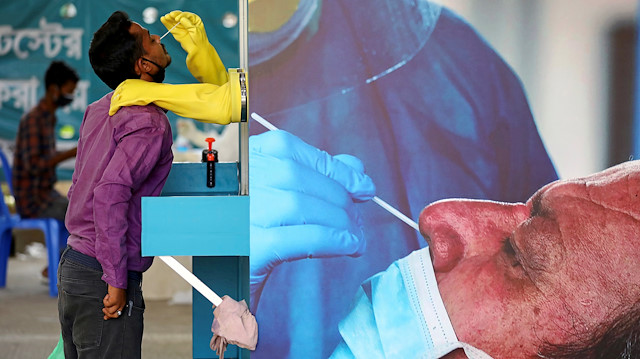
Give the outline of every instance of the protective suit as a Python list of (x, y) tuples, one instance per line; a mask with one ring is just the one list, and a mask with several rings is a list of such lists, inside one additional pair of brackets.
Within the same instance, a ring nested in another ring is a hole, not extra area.
[[(449, 10), (425, 1), (413, 0), (372, 0), (365, 2), (335, 0), (315, 3), (316, 7), (306, 27), (286, 49), (270, 54), (260, 41), (272, 41), (268, 34), (249, 34), (249, 56), (251, 83), (250, 111), (258, 113), (278, 127), (331, 154), (345, 153), (358, 157), (377, 188), (377, 195), (414, 219), (426, 204), (443, 198), (460, 197), (506, 201), (524, 201), (542, 185), (558, 178), (541, 141), (520, 82), (509, 67), (467, 23)], [(328, 358), (339, 342), (338, 323), (349, 313), (350, 303), (361, 283), (393, 262), (426, 245), (418, 233), (373, 203), (359, 204), (367, 249), (362, 256), (299, 260), (277, 265), (268, 277), (258, 303), (253, 296), (250, 302), (260, 324), (260, 343), (251, 358)], [(253, 134), (265, 132), (262, 126), (252, 122), (250, 129)], [(311, 11), (308, 2), (302, 1), (299, 11)], [(254, 242), (261, 239), (252, 236), (252, 262), (254, 257)]]

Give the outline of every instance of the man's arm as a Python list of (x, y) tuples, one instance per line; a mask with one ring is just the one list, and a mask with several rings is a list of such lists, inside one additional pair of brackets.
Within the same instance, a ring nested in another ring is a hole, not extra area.
[(77, 147), (74, 147), (74, 148), (64, 151), (57, 152), (55, 156), (51, 159), (50, 164), (53, 167), (57, 165), (61, 162), (71, 158), (74, 158), (77, 154)]
[(121, 137), (114, 153), (101, 179), (94, 190), (94, 220), (96, 231), (96, 257), (103, 267), (103, 279), (109, 286), (109, 292), (104, 300), (105, 308), (109, 313), (105, 312), (105, 319), (124, 307), (125, 297), (121, 295), (127, 287), (128, 255), (125, 241), (129, 226), (128, 219), (129, 206), (132, 195), (147, 178), (159, 160), (163, 143), (164, 129), (151, 127), (147, 127), (131, 131)]

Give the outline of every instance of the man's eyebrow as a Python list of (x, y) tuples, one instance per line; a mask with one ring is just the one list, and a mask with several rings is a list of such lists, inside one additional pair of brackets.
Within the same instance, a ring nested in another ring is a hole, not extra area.
[(542, 207), (542, 199), (543, 195), (541, 192), (537, 192), (532, 199), (532, 204), (530, 213), (530, 217), (541, 215), (543, 210)]

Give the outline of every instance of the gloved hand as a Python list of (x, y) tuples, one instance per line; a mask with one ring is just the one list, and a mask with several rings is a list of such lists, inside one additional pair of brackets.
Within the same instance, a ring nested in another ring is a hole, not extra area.
[(109, 112), (110, 117), (116, 114), (120, 107), (138, 105), (142, 106), (153, 103), (182, 117), (192, 118), (204, 122), (210, 122), (220, 124), (226, 124), (240, 121), (241, 112), (240, 87), (237, 73), (231, 72), (232, 80), (221, 86), (210, 84), (188, 84), (176, 85), (150, 82), (136, 79), (129, 79), (124, 81), (117, 87), (112, 96)]
[[(161, 17), (161, 21), (187, 53), (186, 64), (192, 75), (201, 83), (208, 83), (218, 85), (222, 85), (228, 81), (228, 77), (226, 69), (215, 49), (209, 42), (204, 26), (199, 16), (193, 13), (176, 10)], [(172, 27), (179, 22), (175, 28)]]
[(306, 143), (287, 132), (278, 130), (250, 137), (249, 148), (250, 224), (250, 266), (251, 306), (254, 313), (265, 281), (273, 268), (282, 262), (314, 257), (357, 256), (364, 252), (366, 244), (363, 234), (358, 210), (354, 202), (370, 200), (375, 194), (375, 187), (370, 177), (365, 174), (361, 161), (353, 156), (345, 155), (332, 156)]

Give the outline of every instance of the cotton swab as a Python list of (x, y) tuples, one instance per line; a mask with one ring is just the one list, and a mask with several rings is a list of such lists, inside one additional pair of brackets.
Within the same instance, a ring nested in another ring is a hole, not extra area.
[[(373, 201), (392, 214), (417, 231), (420, 231), (417, 223), (378, 197), (374, 196), (371, 201)], [(250, 115), (254, 120), (262, 125), (271, 131), (279, 129), (276, 127), (261, 116), (254, 112)]]
[(179, 275), (185, 280), (194, 288), (213, 304), (217, 307), (222, 303), (222, 299), (199, 279), (182, 265), (174, 258), (170, 256), (158, 256), (163, 261), (169, 266)]
[(279, 129), (255, 112), (251, 114), (251, 116), (252, 118), (265, 127), (270, 131), (277, 130)]
[(375, 195), (372, 199), (373, 201), (392, 214), (413, 228), (417, 231), (419, 231), (418, 224), (402, 213)]
[(161, 40), (171, 32), (171, 30), (172, 30), (180, 24), (180, 22), (177, 22), (172, 28), (168, 30), (165, 34), (161, 36), (159, 40)]

